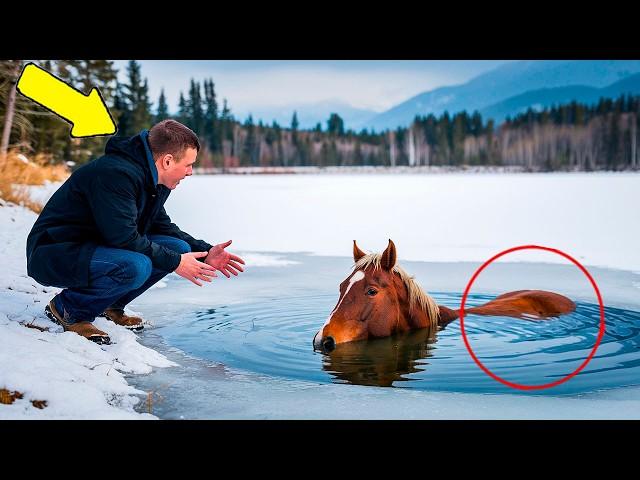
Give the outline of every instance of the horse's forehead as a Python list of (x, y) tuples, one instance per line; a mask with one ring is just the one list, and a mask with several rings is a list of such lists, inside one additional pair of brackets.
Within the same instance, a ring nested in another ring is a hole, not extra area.
[(341, 288), (345, 288), (362, 279), (365, 278), (365, 274), (362, 270), (358, 270), (351, 273), (341, 282), (340, 287)]
[(350, 285), (361, 280), (365, 278), (365, 273), (361, 270), (357, 270), (357, 271), (353, 273), (350, 277), (346, 277)]
[(384, 273), (381, 269), (377, 269), (371, 266), (367, 266), (353, 272), (345, 278), (344, 282), (347, 284), (366, 278), (370, 280), (374, 280), (382, 278)]

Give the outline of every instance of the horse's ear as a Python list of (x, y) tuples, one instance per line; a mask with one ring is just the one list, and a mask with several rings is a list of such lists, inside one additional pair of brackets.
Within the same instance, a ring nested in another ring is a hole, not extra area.
[(360, 250), (356, 243), (356, 239), (353, 242), (353, 251), (354, 261), (357, 263), (360, 259), (366, 255), (363, 251)]
[(383, 253), (381, 259), (381, 265), (383, 269), (388, 271), (392, 270), (396, 263), (397, 256), (396, 253), (396, 248), (394, 243), (389, 238), (389, 243), (387, 249)]

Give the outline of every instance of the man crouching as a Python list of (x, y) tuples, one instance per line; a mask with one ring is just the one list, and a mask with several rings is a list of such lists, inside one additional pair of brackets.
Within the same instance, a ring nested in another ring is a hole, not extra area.
[(77, 169), (53, 195), (40, 214), (27, 238), (27, 270), (29, 275), (43, 285), (64, 288), (46, 305), (45, 312), (50, 319), (65, 328), (99, 344), (110, 344), (109, 336), (92, 324), (96, 316), (102, 316), (133, 331), (143, 330), (142, 318), (125, 315), (124, 307), (172, 271), (200, 286), (200, 281), (210, 282), (218, 269), (227, 277), (243, 271), (241, 258), (224, 250), (232, 241), (213, 246), (205, 241), (195, 239), (172, 223), (163, 206), (169, 195), (186, 176), (190, 176), (200, 147), (198, 138), (189, 128), (173, 120), (165, 120), (130, 138), (112, 137), (106, 144), (105, 155)]

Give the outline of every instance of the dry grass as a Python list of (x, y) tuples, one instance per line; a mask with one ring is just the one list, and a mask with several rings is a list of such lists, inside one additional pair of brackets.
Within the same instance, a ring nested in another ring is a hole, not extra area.
[(11, 404), (17, 399), (23, 399), (23, 393), (16, 391), (10, 391), (1, 387), (0, 392), (0, 404), (4, 404), (6, 405)]
[(0, 175), (0, 197), (6, 201), (27, 207), (38, 214), (42, 209), (42, 205), (32, 200), (29, 195), (28, 186), (44, 184), (46, 180), (53, 181), (65, 180), (69, 174), (68, 168), (63, 165), (52, 165), (50, 157), (40, 154), (31, 159), (16, 151), (10, 151), (5, 158), (0, 158), (0, 166), (4, 166)]
[(45, 400), (32, 400), (31, 402), (34, 407), (40, 409), (44, 409), (46, 406), (47, 408), (47, 401)]
[[(21, 392), (17, 391), (10, 391), (4, 388), (0, 388), (0, 404), (8, 405), (13, 403), (17, 399), (21, 399), (25, 396)], [(41, 409), (45, 408), (48, 405), (46, 400), (31, 400), (31, 404), (36, 408)]]

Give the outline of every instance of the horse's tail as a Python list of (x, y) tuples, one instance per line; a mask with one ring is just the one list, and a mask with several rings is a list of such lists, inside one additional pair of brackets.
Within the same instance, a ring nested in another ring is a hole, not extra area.
[[(503, 294), (481, 306), (465, 309), (465, 313), (470, 313), (491, 316), (505, 316), (528, 319), (544, 319), (573, 312), (576, 307), (575, 303), (567, 297), (551, 292), (536, 290), (521, 290)], [(460, 310), (454, 310), (440, 306), (440, 324), (444, 325), (458, 318)]]

